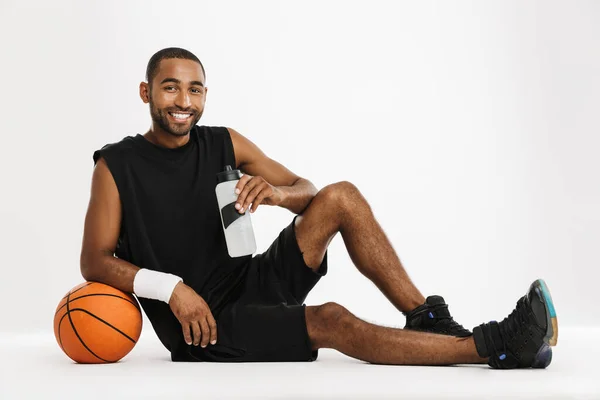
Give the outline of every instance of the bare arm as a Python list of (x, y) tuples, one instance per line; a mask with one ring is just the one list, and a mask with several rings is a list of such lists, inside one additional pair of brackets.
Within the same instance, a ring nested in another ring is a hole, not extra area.
[(300, 178), (289, 186), (276, 186), (282, 193), (282, 202), (278, 205), (287, 209), (296, 214), (302, 213), (310, 203), (318, 191), (313, 184), (308, 179)]
[(104, 283), (129, 293), (133, 293), (133, 283), (135, 275), (140, 268), (126, 261), (116, 258), (114, 254), (120, 231), (121, 219), (121, 205), (118, 190), (105, 160), (101, 158), (96, 164), (92, 177), (91, 194), (85, 221), (82, 247), (80, 259), (80, 267), (83, 278), (89, 281), (95, 281)]
[[(287, 209), (296, 214), (300, 214), (308, 205), (316, 194), (317, 190), (313, 184), (308, 180), (297, 175), (283, 165), (267, 156), (262, 150), (251, 141), (238, 132), (231, 128), (227, 128), (230, 134), (233, 144), (237, 167), (243, 172), (251, 176), (258, 176), (263, 178), (267, 183), (275, 188), (277, 203), (276, 205)], [(254, 197), (246, 197), (247, 193), (242, 192), (240, 195), (241, 200), (247, 199), (244, 205), (244, 211)], [(249, 178), (242, 178), (240, 186), (245, 185)], [(266, 199), (264, 204), (273, 205), (270, 199)], [(253, 212), (258, 205), (254, 205)]]

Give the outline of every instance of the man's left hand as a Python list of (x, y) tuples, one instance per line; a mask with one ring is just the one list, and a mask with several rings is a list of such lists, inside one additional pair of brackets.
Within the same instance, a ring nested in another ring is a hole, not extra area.
[(283, 199), (283, 192), (276, 187), (268, 183), (265, 179), (260, 176), (253, 176), (245, 174), (242, 177), (236, 185), (235, 192), (238, 196), (235, 207), (240, 213), (244, 213), (252, 203), (251, 213), (255, 212), (260, 204), (273, 205), (280, 205)]

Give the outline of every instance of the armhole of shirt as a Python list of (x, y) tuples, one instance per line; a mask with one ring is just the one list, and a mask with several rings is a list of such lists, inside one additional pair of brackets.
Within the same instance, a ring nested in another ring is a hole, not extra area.
[(109, 147), (111, 145), (107, 145), (98, 150), (96, 150), (93, 154), (94, 167), (97, 163), (102, 157), (104, 159), (110, 172), (112, 176), (120, 196), (122, 196), (121, 185), (120, 179), (118, 177), (118, 167), (114, 161), (113, 157), (113, 153)]
[(224, 148), (225, 156), (225, 163), (231, 165), (233, 170), (237, 168), (234, 148), (230, 133), (226, 127), (223, 127), (224, 140), (225, 144)]

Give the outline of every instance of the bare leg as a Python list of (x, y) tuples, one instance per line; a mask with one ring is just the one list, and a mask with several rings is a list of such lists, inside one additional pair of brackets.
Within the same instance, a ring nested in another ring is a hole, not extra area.
[(326, 187), (319, 191), (305, 211), (297, 218), (295, 227), (298, 244), (308, 266), (315, 270), (320, 266), (328, 246), (335, 235), (340, 232), (352, 261), (361, 273), (373, 282), (399, 311), (408, 312), (425, 302), (425, 298), (411, 281), (392, 246), (373, 214), (369, 205), (357, 188), (349, 182), (340, 182)]
[(479, 357), (476, 350), (473, 337), (459, 338), (451, 336), (378, 326), (364, 321), (356, 317), (343, 307), (335, 303), (327, 303), (320, 306), (306, 306), (306, 317), (308, 332), (313, 349), (324, 348), (333, 348), (351, 357), (372, 363), (381, 364), (408, 365), (434, 365), (471, 364), (487, 363), (488, 359)]

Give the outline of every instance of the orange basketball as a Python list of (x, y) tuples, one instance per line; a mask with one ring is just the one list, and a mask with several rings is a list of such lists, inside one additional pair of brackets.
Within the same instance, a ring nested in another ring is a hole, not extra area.
[(138, 303), (134, 296), (110, 286), (96, 282), (83, 282), (72, 289), (60, 300), (54, 316), (54, 331), (57, 342), (66, 355), (78, 363), (110, 363), (119, 361), (132, 350), (140, 336), (142, 327), (142, 314)]

